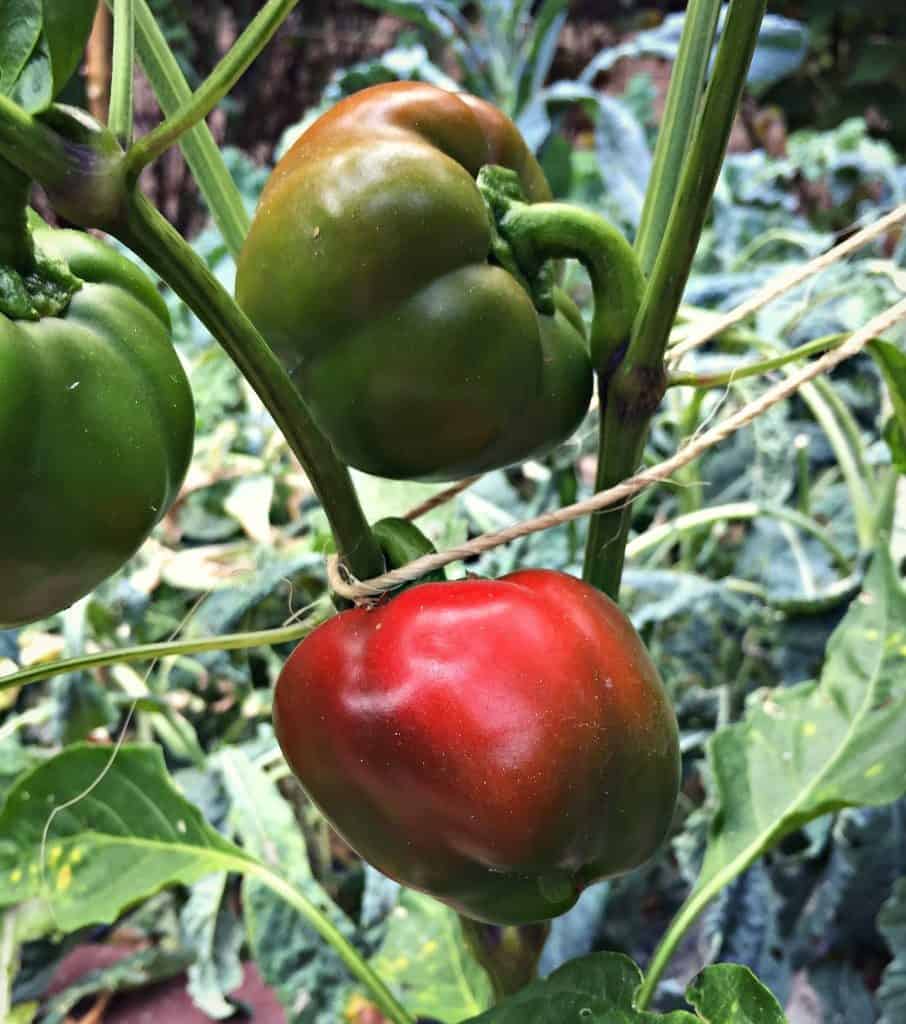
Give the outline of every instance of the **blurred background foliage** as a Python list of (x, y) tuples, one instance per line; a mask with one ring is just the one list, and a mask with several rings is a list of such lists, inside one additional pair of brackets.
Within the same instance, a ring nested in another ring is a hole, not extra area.
[[(784, 403), (678, 476), (677, 483), (644, 492), (636, 501), (624, 599), (676, 701), (683, 737), (685, 780), (673, 841), (645, 869), (588, 890), (575, 910), (556, 922), (542, 961), (544, 971), (591, 949), (621, 949), (643, 963), (695, 878), (702, 849), (710, 782), (703, 746), (715, 729), (737, 720), (754, 690), (817, 678), (828, 638), (856, 593), (877, 539), (873, 523), (892, 455), (883, 438), (891, 413), (878, 367), (864, 354)], [(307, 0), (291, 15), (266, 52), (209, 120), (251, 210), (273, 160), (320, 110), (368, 83), (414, 78), (478, 91), (514, 114), (561, 198), (594, 206), (634, 233), (684, 5), (595, 0), (525, 4), (440, 0)], [(136, 697), (129, 734), (160, 743), (174, 777), (215, 828), (242, 839), (247, 823), (232, 778), (253, 779), (261, 812), (285, 830), (289, 805), (306, 841), (286, 855), (303, 881), (418, 1010), (450, 1022), (481, 1008), (482, 982), (458, 976), (466, 956), (446, 911), (367, 870), (310, 807), (279, 759), (270, 725), (270, 693), (288, 647), (179, 656), (145, 671), (124, 665), (0, 693), (0, 800), (25, 770), (71, 740), (117, 736)], [(828, 249), (860, 224), (906, 200), (906, 9), (896, 4), (849, 0), (771, 2), (745, 99), (682, 310), (681, 325), (696, 325), (733, 306), (767, 280)], [(132, 563), (91, 597), (50, 622), (0, 633), (0, 671), (100, 648), (274, 626), (325, 595), (323, 557), (331, 542), (322, 511), (267, 414), (227, 358), (185, 307), (167, 294), (199, 412), (194, 463), (182, 498)], [(659, 993), (660, 1007), (676, 1006), (686, 980), (704, 961), (733, 960), (749, 964), (785, 1004), (795, 1024), (894, 1024), (905, 1019), (906, 889), (893, 883), (906, 872), (906, 803), (827, 816), (795, 834), (736, 881), (693, 929)], [(331, 953), (268, 893), (239, 902), (234, 884), (222, 881), (165, 893), (133, 911), (120, 924), (170, 956), (146, 967), (145, 981), (189, 968), (189, 990), (196, 1004), (215, 1018), (233, 1012), (231, 993), (250, 954), (294, 1022), (372, 1021)], [(906, 237), (895, 231), (778, 300), (682, 363), (684, 371), (721, 373), (828, 334), (854, 330), (906, 292)], [(439, 546), (528, 517), (591, 492), (596, 422), (593, 412), (576, 437), (546, 461), (492, 474), (422, 522)], [(260, 5), (254, 0), (151, 0), (156, 14), (193, 84), (201, 81)], [(147, 171), (142, 184), (230, 290), (233, 264), (175, 150)], [(755, 377), (707, 392), (672, 388), (655, 420), (646, 459), (656, 462), (703, 425), (758, 393), (763, 383)], [(458, 569), (497, 575), (527, 564), (579, 571), (585, 525), (581, 522), (521, 540)], [(85, 936), (54, 935), (26, 944), (15, 990), (19, 999), (42, 998), (57, 963)], [(403, 513), (433, 489), (355, 475), (370, 519)], [(131, 975), (106, 972), (66, 1005), (136, 983)], [(146, 131), (160, 115), (140, 74), (137, 129)], [(906, 557), (906, 507), (901, 486), (893, 543), (896, 558)], [(588, 315), (591, 298), (582, 272), (572, 269), (566, 283)], [(437, 955), (400, 957), (428, 941), (441, 943)], [(67, 99), (85, 103), (84, 83), (75, 82)], [(473, 1001), (456, 1005), (452, 989)], [(86, 937), (105, 942), (109, 928)]]

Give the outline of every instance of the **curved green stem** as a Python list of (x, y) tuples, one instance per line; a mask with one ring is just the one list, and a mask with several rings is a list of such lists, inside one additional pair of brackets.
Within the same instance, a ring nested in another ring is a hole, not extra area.
[(379, 1009), (394, 1024), (416, 1024), (415, 1020), (397, 1000), (369, 964), (321, 911), (301, 893), (284, 879), (261, 865), (255, 865), (243, 871), (246, 876), (257, 878), (295, 909), (333, 949), (351, 974), (363, 984)]
[(221, 635), (200, 639), (168, 641), (134, 646), (41, 663), (20, 671), (0, 677), (0, 692), (45, 680), (55, 676), (79, 671), (103, 668), (111, 665), (145, 661), (216, 651), (246, 649), (288, 643), (303, 639), (328, 617), (328, 613), (320, 612), (295, 625), (264, 630)]
[(108, 121), (108, 127), (123, 147), (131, 144), (133, 127), (133, 79), (135, 48), (135, 9), (134, 0), (114, 0), (114, 22), (111, 94)]
[(671, 76), (635, 245), (643, 273), (650, 274), (656, 259), (676, 191), (695, 118), (698, 112), (722, 0), (690, 0), (686, 10), (678, 52)]
[(161, 124), (134, 144), (127, 155), (126, 162), (130, 175), (137, 177), (142, 168), (155, 159), (178, 141), (182, 135), (207, 116), (231, 89), (268, 42), (299, 0), (269, 0), (196, 92)]
[(619, 230), (598, 214), (576, 206), (554, 202), (532, 204), (512, 203), (500, 221), (500, 230), (524, 271), (535, 272), (547, 261), (574, 257), (587, 271), (592, 287), (594, 306), (590, 340), (592, 360), (599, 373), (612, 371), (612, 361), (628, 338), (642, 297), (644, 281), (632, 248)]
[(844, 436), (859, 474), (871, 499), (875, 497), (875, 479), (874, 472), (866, 460), (864, 454), (864, 446), (859, 427), (852, 412), (828, 379), (819, 377), (813, 383), (815, 387), (834, 414)]
[(640, 1012), (647, 1007), (653, 997), (659, 980), (677, 947), (688, 929), (723, 886), (733, 880), (738, 873), (732, 864), (725, 880), (719, 875), (714, 880), (716, 884), (707, 886), (693, 893), (672, 920), (667, 932), (657, 947), (649, 964), (642, 983), (637, 992), (635, 1005)]
[(338, 552), (353, 574), (363, 579), (382, 573), (384, 564), (382, 553), (368, 526), (348, 471), (316, 426), (284, 368), (250, 320), (244, 314), (189, 245), (142, 195), (132, 194), (123, 216), (110, 230), (151, 266), (199, 317), (231, 357), (267, 407), (311, 481), (327, 515), (337, 543)]

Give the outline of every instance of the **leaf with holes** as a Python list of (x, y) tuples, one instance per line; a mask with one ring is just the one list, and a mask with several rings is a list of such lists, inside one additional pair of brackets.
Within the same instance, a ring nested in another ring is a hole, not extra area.
[(37, 897), (48, 901), (56, 926), (68, 932), (92, 923), (113, 923), (124, 908), (173, 883), (190, 883), (215, 871), (249, 871), (258, 863), (220, 836), (174, 787), (166, 772), (161, 752), (155, 747), (124, 746), (114, 754), (113, 749), (77, 743), (20, 778), (7, 795), (0, 817), (0, 907)]
[(642, 977), (638, 967), (626, 956), (614, 953), (597, 953), (571, 961), (543, 980), (533, 983), (490, 1011), (471, 1019), (467, 1024), (561, 1024), (565, 1021), (575, 1021), (579, 1024), (737, 1024), (786, 1024), (786, 1019), (773, 996), (746, 967), (735, 964), (722, 964), (708, 967), (697, 976), (686, 992), (686, 998), (696, 1010), (696, 1015), (680, 1010), (663, 1014), (636, 1009), (636, 1000)]

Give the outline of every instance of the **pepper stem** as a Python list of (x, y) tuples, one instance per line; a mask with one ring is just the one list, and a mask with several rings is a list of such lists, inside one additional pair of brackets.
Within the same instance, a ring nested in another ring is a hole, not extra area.
[(465, 942), (475, 958), (489, 975), (497, 1003), (526, 986), (535, 978), (540, 957), (550, 929), (550, 922), (545, 921), (532, 924), (513, 926), (498, 926), (482, 923), (460, 915), (460, 920)]
[(141, 194), (131, 194), (123, 218), (110, 227), (112, 232), (148, 263), (192, 309), (228, 353), (266, 405), (307, 474), (327, 514), (342, 559), (352, 573), (363, 580), (384, 572), (383, 554), (369, 528), (349, 474), (315, 424), (291, 380), (264, 339), (183, 238)]
[[(496, 167), (485, 196), (494, 217), (495, 226), (532, 290), (542, 267), (550, 260), (575, 258), (585, 267), (592, 286), (594, 305), (590, 342), (592, 362), (597, 373), (601, 421), (596, 489), (601, 491), (633, 474), (641, 455), (645, 426), (665, 391), (663, 374), (646, 374), (642, 368), (613, 397), (611, 383), (620, 371), (646, 285), (634, 251), (622, 234), (604, 218), (588, 210), (559, 203), (526, 204), (513, 199), (506, 180)], [(616, 600), (622, 571), (628, 512), (620, 508), (606, 510), (591, 517), (585, 565), (585, 579)], [(627, 423), (638, 423), (627, 433)]]
[(31, 181), (26, 175), (0, 157), (0, 267), (23, 272), (31, 269), (34, 261), (34, 250), (27, 222), (27, 211), (31, 186)]

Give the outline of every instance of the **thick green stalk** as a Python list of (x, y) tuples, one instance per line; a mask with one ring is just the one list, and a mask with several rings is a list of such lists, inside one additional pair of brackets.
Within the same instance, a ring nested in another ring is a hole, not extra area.
[(265, 46), (299, 0), (269, 0), (248, 26), (198, 90), (169, 115), (165, 121), (137, 142), (128, 153), (127, 166), (130, 174), (136, 176), (147, 165), (178, 141), (180, 137), (206, 117), (228, 93)]
[[(225, 164), (221, 153), (207, 125), (201, 121), (180, 138), (180, 147), (230, 252), (237, 256), (248, 230), (249, 218), (242, 197)], [(192, 92), (178, 63), (145, 0), (136, 0), (136, 43), (139, 59), (164, 114), (170, 117), (192, 100)], [(113, 0), (106, 0), (109, 7)]]
[[(687, 280), (722, 162), (765, 8), (765, 0), (732, 0), (714, 67), (690, 149), (681, 174), (663, 240), (647, 284), (626, 355), (602, 392), (603, 409), (596, 490), (604, 489), (633, 474), (640, 463), (651, 419), (665, 387), (664, 354)], [(585, 579), (612, 596), (618, 595), (630, 522), (629, 507), (606, 510), (591, 517), (584, 573)]]
[(698, 112), (722, 0), (690, 0), (685, 13), (683, 28), (676, 60), (672, 72), (654, 155), (651, 173), (635, 242), (635, 246), (643, 273), (649, 275), (653, 267), (668, 220), (696, 116)]
[(7, 268), (15, 270), (27, 270), (33, 261), (33, 248), (27, 224), (27, 210), (31, 185), (30, 179), (0, 156), (0, 268)]
[(78, 174), (80, 167), (66, 140), (32, 116), (7, 97), (0, 94), (0, 156), (24, 174), (46, 186), (54, 186), (63, 183), (68, 176)]
[(383, 572), (384, 559), (364, 516), (348, 472), (317, 427), (286, 372), (258, 331), (187, 243), (142, 195), (131, 195), (123, 217), (110, 230), (150, 265), (199, 317), (232, 358), (271, 413), (309, 477), (330, 521), (340, 556), (353, 574), (364, 579)]
[(135, 49), (135, 9), (134, 0), (114, 0), (114, 25), (112, 75), (108, 127), (122, 146), (127, 147), (132, 142), (133, 122), (133, 92)]

